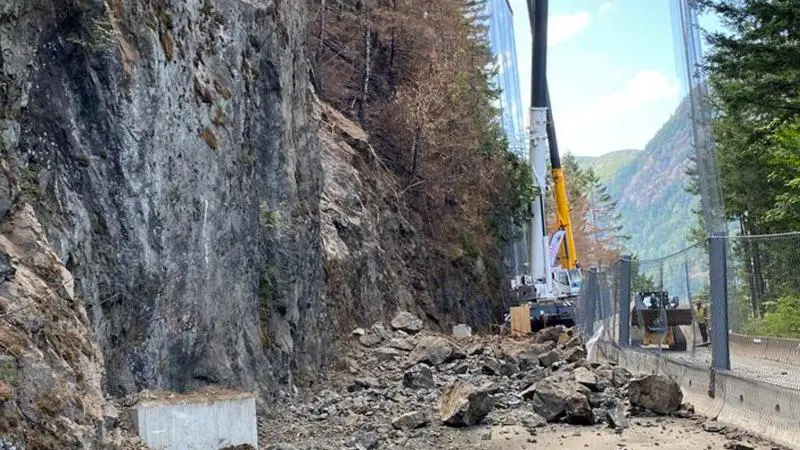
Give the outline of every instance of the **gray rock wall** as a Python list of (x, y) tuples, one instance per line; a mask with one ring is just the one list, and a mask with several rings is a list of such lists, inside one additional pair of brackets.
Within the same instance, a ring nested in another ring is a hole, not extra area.
[(435, 248), (403, 204), (405, 200), (377, 162), (361, 130), (353, 124), (312, 100), (304, 43), (304, 2), (283, 0), (6, 0), (0, 4), (0, 142), (5, 176), (0, 176), (0, 217), (14, 204), (32, 203), (60, 260), (75, 277), (77, 293), (85, 305), (91, 328), (104, 356), (106, 390), (118, 396), (146, 389), (188, 390), (208, 384), (258, 391), (265, 398), (299, 379), (310, 379), (332, 354), (330, 344), (357, 326), (391, 318), (398, 309), (414, 311), (432, 327), (447, 330), (459, 321), (483, 328), (497, 316), (482, 260), (452, 260), (445, 249)]
[(0, 5), (0, 110), (3, 156), (11, 160), (24, 199), (33, 203), (61, 260), (74, 275), (106, 361), (108, 390), (119, 395), (145, 388), (188, 389), (209, 383), (266, 391), (275, 382), (290, 382), (290, 371), (307, 372), (321, 364), (326, 321), (320, 300), (321, 274), (319, 226), (320, 161), (314, 123), (310, 121), (310, 103), (303, 41), (304, 4), (296, 1), (201, 0), (179, 1), (159, 0), (9, 0)]

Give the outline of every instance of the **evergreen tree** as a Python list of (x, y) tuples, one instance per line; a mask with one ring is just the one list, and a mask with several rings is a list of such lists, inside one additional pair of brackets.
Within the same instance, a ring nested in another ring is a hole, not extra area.
[[(742, 235), (757, 235), (800, 230), (800, 32), (800, 0), (697, 0), (701, 6), (719, 17), (726, 29), (707, 35), (712, 50), (705, 64), (712, 93), (712, 103), (718, 113), (713, 125), (727, 216), (740, 222)], [(747, 281), (749, 303), (736, 299), (736, 304), (750, 304), (749, 314), (740, 314), (739, 320), (752, 332), (762, 331), (774, 335), (798, 335), (800, 331), (793, 317), (800, 308), (796, 286), (796, 251), (781, 240), (755, 238), (740, 240), (732, 250), (741, 262), (743, 277)]]

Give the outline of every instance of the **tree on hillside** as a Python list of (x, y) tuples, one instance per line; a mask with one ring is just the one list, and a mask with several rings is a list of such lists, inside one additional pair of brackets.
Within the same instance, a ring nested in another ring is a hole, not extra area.
[(714, 105), (720, 114), (713, 125), (728, 216), (742, 221), (745, 234), (761, 234), (800, 229), (800, 36), (797, 32), (800, 27), (800, 0), (699, 0), (699, 4), (719, 16), (728, 30), (708, 34), (708, 39), (713, 49), (706, 63)]
[[(601, 183), (592, 169), (583, 169), (579, 166), (577, 158), (571, 154), (565, 154), (562, 159), (562, 167), (565, 173), (574, 237), (579, 260), (585, 266), (597, 265), (610, 266), (619, 258), (624, 244), (630, 238), (624, 233), (616, 203), (608, 192), (607, 187)], [(550, 232), (554, 232), (555, 222), (554, 215), (548, 218)], [(548, 211), (554, 211), (555, 203), (552, 198), (548, 198)]]
[[(697, 0), (703, 8), (716, 14), (722, 20), (726, 30), (707, 35), (713, 50), (704, 64), (709, 76), (713, 105), (718, 113), (713, 125), (727, 217), (739, 220), (743, 236), (800, 230), (800, 33), (800, 0)], [(785, 245), (761, 239), (744, 239), (733, 249), (745, 268), (752, 310), (749, 318), (759, 320), (770, 316), (770, 333), (776, 333), (777, 326), (795, 327), (794, 322), (775, 316), (797, 310), (798, 293), (787, 286), (786, 275), (795, 273), (793, 260)]]
[(641, 265), (638, 258), (634, 255), (631, 261), (631, 274), (632, 272), (631, 288), (633, 293), (641, 292), (656, 291), (656, 285), (652, 277), (641, 272)]
[(367, 133), (378, 157), (397, 182), (398, 204), (417, 219), (417, 224), (430, 239), (432, 247), (450, 255), (474, 255), (496, 252), (502, 241), (513, 240), (519, 233), (521, 223), (527, 219), (533, 191), (529, 170), (509, 152), (497, 111), (493, 105), (499, 93), (490, 86), (495, 66), (482, 16), (486, 0), (307, 0), (311, 17), (307, 35), (312, 61), (313, 77), (321, 98), (360, 123)]

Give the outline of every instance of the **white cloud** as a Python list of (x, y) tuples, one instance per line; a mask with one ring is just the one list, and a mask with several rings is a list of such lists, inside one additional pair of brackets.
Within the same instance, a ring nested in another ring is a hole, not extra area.
[(569, 39), (579, 34), (590, 24), (592, 19), (591, 14), (587, 11), (582, 10), (575, 13), (569, 14), (554, 15), (549, 18), (548, 29), (548, 46), (556, 45)]
[(636, 73), (618, 91), (594, 98), (583, 105), (559, 112), (556, 121), (559, 132), (559, 139), (563, 141), (563, 148), (572, 150), (579, 154), (595, 154), (622, 148), (642, 148), (672, 112), (679, 99), (679, 85), (677, 81), (656, 70), (643, 70)]
[(677, 98), (681, 89), (677, 81), (668, 77), (662, 72), (654, 70), (642, 70), (635, 74), (633, 78), (629, 80), (623, 90), (602, 97), (585, 108), (593, 114), (605, 114), (635, 109), (652, 102)]
[(584, 61), (589, 62), (597, 62), (602, 60), (605, 59), (605, 55), (601, 52), (591, 52), (584, 55)]
[(616, 0), (608, 0), (601, 4), (599, 8), (599, 15), (603, 16), (607, 15), (618, 9), (618, 5)]

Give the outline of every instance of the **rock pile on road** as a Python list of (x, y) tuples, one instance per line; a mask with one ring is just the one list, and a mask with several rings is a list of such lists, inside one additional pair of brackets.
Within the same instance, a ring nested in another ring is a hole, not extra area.
[[(528, 338), (490, 336), (456, 339), (423, 331), (420, 319), (403, 311), (387, 327), (381, 323), (353, 331), (355, 345), (341, 372), (334, 373), (310, 398), (286, 398), (286, 406), (278, 419), (287, 426), (264, 429), (266, 448), (292, 448), (303, 449), (344, 448), (367, 449), (403, 447), (412, 438), (415, 447), (442, 448), (440, 440), (446, 428), (455, 429), (489, 423), (521, 426), (534, 436), (538, 427), (558, 422), (580, 425), (602, 425), (623, 431), (631, 414), (692, 416), (691, 406), (683, 404), (680, 387), (670, 378), (654, 375), (636, 377), (626, 369), (612, 364), (586, 361), (586, 350), (581, 335), (575, 330), (558, 326), (545, 329)], [(323, 425), (312, 431), (300, 424), (311, 421)], [(292, 442), (279, 445), (274, 442)]]

